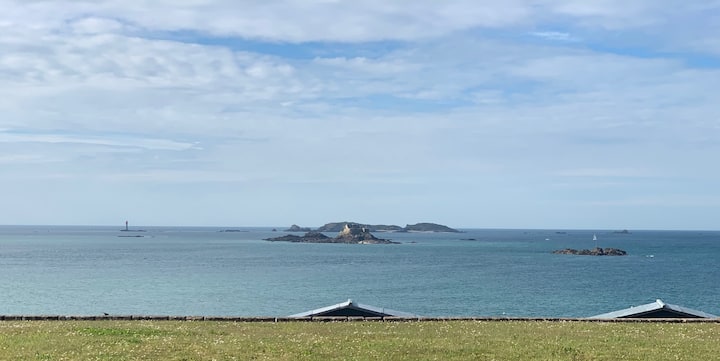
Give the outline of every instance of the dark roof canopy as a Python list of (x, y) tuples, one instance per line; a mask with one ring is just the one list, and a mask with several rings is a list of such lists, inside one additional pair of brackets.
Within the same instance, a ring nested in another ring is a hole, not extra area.
[(655, 302), (612, 312), (602, 314), (590, 317), (593, 319), (631, 318), (718, 318), (718, 316), (680, 306), (663, 303), (665, 302), (659, 299), (655, 301)]
[(288, 317), (298, 318), (307, 317), (382, 317), (418, 317), (412, 314), (379, 307), (372, 306), (356, 303), (349, 299), (348, 301), (325, 307), (292, 315)]

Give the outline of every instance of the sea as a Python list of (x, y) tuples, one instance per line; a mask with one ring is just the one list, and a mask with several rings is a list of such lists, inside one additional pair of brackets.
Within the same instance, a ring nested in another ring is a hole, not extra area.
[[(374, 233), (379, 237), (402, 243), (387, 245), (364, 245), (270, 242), (263, 239), (286, 234), (281, 228), (165, 227), (144, 227), (133, 232), (120, 232), (121, 227), (77, 226), (0, 226), (0, 315), (188, 315), (211, 316), (286, 316), (350, 300), (360, 303), (425, 316), (587, 317), (660, 300), (720, 316), (720, 231), (673, 231), (553, 230), (462, 229), (462, 233)], [(592, 248), (598, 246), (624, 249), (629, 255), (617, 257), (578, 256), (553, 254), (553, 250), (567, 248)]]

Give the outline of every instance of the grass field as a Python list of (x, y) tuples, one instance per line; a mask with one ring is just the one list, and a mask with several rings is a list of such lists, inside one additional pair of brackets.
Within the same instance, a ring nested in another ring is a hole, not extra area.
[(519, 321), (500, 322), (478, 321), (416, 322), (304, 322), (258, 323), (169, 321), (2, 321), (0, 325), (0, 360), (7, 360), (694, 360), (720, 360), (720, 323), (606, 323)]

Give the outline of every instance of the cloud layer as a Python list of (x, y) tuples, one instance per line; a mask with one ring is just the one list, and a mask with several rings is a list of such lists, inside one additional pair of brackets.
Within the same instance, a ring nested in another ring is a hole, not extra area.
[[(711, 165), (720, 148), (720, 97), (714, 89), (720, 80), (719, 33), (712, 14), (720, 5), (712, 2), (683, 6), (673, 1), (596, 1), (589, 5), (566, 1), (475, 2), (285, 1), (246, 2), (197, 0), (180, 4), (162, 1), (2, 1), (0, 24), (0, 162), (7, 171), (0, 184), (11, 191), (10, 208), (3, 216), (11, 223), (110, 223), (132, 212), (149, 224), (277, 225), (287, 223), (318, 224), (337, 219), (396, 223), (435, 220), (458, 226), (521, 227), (713, 228), (706, 207), (716, 207), (718, 171)], [(142, 206), (96, 211), (98, 200), (116, 203), (127, 198)], [(45, 212), (34, 212), (29, 205), (41, 199), (54, 205)], [(196, 201), (190, 212), (177, 211)], [(647, 215), (632, 221), (639, 211)]]

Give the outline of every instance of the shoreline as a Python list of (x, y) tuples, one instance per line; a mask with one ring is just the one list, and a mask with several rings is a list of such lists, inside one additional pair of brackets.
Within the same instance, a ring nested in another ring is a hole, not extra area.
[(461, 321), (494, 322), (561, 322), (612, 323), (720, 323), (720, 318), (612, 318), (604, 319), (582, 318), (544, 317), (393, 317), (389, 316), (381, 317), (335, 316), (329, 317), (268, 317), (196, 316), (144, 315), (105, 315), (91, 316), (33, 315), (0, 315), (0, 322), (11, 321), (138, 321), (177, 321), (188, 322), (199, 321), (222, 322), (257, 323), (327, 322), (438, 322)]

